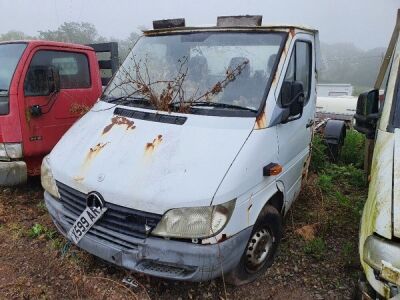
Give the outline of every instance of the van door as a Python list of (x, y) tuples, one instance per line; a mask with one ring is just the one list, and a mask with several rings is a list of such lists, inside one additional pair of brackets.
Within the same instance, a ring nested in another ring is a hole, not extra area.
[[(84, 52), (61, 51), (55, 50), (40, 49), (33, 53), (23, 81), (23, 90), (27, 130), (24, 140), (24, 153), (30, 156), (43, 155), (48, 153), (66, 131), (87, 108), (88, 110), (99, 95), (97, 84), (93, 85), (90, 74), (89, 59)], [(51, 93), (51, 81), (49, 84), (46, 71), (51, 67), (55, 69), (59, 75), (60, 81), (60, 92)], [(97, 78), (93, 79), (95, 83)]]
[[(316, 82), (315, 74), (314, 70), (315, 62), (313, 51), (314, 48), (312, 35), (303, 34), (297, 34), (289, 52), (291, 54), (283, 82), (284, 81), (299, 81), (303, 84), (304, 92), (304, 97), (303, 112), (300, 118), (284, 123), (278, 124), (277, 128), (279, 151), (279, 164), (283, 166), (283, 171), (278, 180), (284, 184), (286, 208), (288, 209), (293, 201), (297, 196), (300, 190), (303, 169), (309, 154), (312, 135), (316, 96), (315, 86)], [(278, 100), (278, 106), (281, 98), (279, 93)]]

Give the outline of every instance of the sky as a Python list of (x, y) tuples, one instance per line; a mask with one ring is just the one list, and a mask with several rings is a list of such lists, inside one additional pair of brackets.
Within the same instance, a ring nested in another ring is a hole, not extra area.
[(30, 35), (36, 35), (38, 31), (53, 30), (63, 23), (72, 21), (81, 22), (88, 22), (94, 24), (100, 35), (107, 37), (126, 38), (132, 32), (144, 27), (151, 28), (153, 20), (160, 19), (184, 17), (187, 25), (196, 25), (215, 24), (217, 15), (235, 15), (254, 14), (263, 15), (263, 24), (300, 24), (309, 26), (320, 30), (320, 40), (327, 43), (350, 42), (365, 50), (377, 47), (387, 47), (394, 25), (396, 17), (396, 12), (400, 7), (400, 0), (219, 0), (203, 0), (199, 1), (181, 0), (42, 0), (0, 0), (0, 10), (2, 14), (0, 20), (0, 34), (12, 30), (22, 31)]

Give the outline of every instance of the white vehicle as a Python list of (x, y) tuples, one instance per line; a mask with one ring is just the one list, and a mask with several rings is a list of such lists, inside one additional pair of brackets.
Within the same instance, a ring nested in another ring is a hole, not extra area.
[[(95, 106), (70, 129), (42, 163), (42, 179), (46, 205), (59, 231), (83, 249), (105, 260), (138, 272), (177, 280), (206, 281), (226, 273), (233, 284), (242, 284), (255, 279), (271, 265), (282, 235), (282, 219), (300, 192), (302, 179), (308, 167), (315, 109), (319, 46), (317, 31), (299, 26), (261, 26), (261, 17), (220, 17), (216, 27), (184, 27), (184, 19), (156, 21), (153, 30), (145, 31)], [(169, 96), (168, 92), (190, 95), (185, 111), (178, 110), (182, 103), (172, 96), (165, 109), (154, 108), (155, 99), (147, 95)], [(180, 75), (183, 66), (186, 81), (175, 90), (170, 87)], [(206, 100), (193, 99), (204, 92)]]
[[(359, 245), (360, 259), (367, 280), (360, 280), (360, 287), (362, 292), (368, 299), (387, 298), (399, 299), (400, 295), (400, 40), (399, 36), (400, 30), (400, 10), (398, 10), (397, 21), (386, 55), (381, 67), (375, 86), (375, 90), (361, 94), (358, 100), (355, 128), (361, 132), (365, 133), (369, 139), (375, 138), (375, 143), (372, 160), (368, 198), (365, 204), (361, 221)], [(379, 102), (379, 88), (385, 88), (383, 105)]]

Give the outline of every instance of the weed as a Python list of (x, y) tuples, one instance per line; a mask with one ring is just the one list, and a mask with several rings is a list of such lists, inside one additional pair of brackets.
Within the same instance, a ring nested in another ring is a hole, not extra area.
[(313, 139), (312, 144), (312, 153), (310, 167), (313, 171), (317, 172), (320, 171), (325, 168), (326, 165), (328, 161), (328, 158), (326, 154), (327, 147), (323, 138), (318, 134), (316, 134)]
[(43, 236), (48, 240), (55, 240), (58, 235), (57, 231), (49, 229), (46, 227), (38, 223), (37, 223), (33, 225), (28, 232), (28, 236), (32, 238), (37, 238), (41, 236)]
[(37, 205), (37, 208), (41, 211), (46, 212), (47, 210), (47, 208), (44, 201), (40, 201)]
[(349, 241), (348, 241), (344, 243), (342, 247), (342, 252), (343, 256), (345, 259), (347, 264), (351, 264), (354, 262), (355, 258), (354, 259), (354, 254), (356, 251), (355, 247), (353, 243)]
[(337, 191), (336, 190), (334, 194), (336, 199), (341, 205), (343, 205), (345, 207), (351, 207), (350, 199), (342, 194), (341, 192)]
[(13, 239), (17, 239), (23, 237), (25, 233), (25, 229), (21, 224), (17, 223), (11, 223), (9, 227), (12, 233), (12, 235)]
[(38, 223), (35, 223), (28, 232), (28, 235), (32, 238), (36, 238), (40, 236), (46, 232), (46, 228), (42, 225)]
[(326, 174), (323, 174), (319, 175), (317, 183), (321, 190), (327, 194), (331, 193), (332, 189), (333, 189), (332, 176)]
[(62, 239), (58, 238), (55, 238), (51, 240), (51, 247), (56, 250), (60, 250), (64, 247), (65, 243)]
[(365, 136), (352, 129), (347, 131), (346, 136), (343, 147), (342, 146), (340, 157), (340, 161), (345, 164), (352, 164), (357, 167), (362, 167), (364, 158), (364, 148)]
[(310, 241), (308, 241), (304, 247), (304, 252), (309, 255), (319, 260), (320, 260), (325, 252), (326, 248), (326, 247), (325, 243), (323, 239), (319, 237), (316, 238)]
[(353, 164), (347, 165), (342, 165), (330, 164), (324, 169), (324, 173), (329, 175), (336, 183), (358, 187), (365, 187), (367, 182), (365, 174), (363, 170), (356, 168)]

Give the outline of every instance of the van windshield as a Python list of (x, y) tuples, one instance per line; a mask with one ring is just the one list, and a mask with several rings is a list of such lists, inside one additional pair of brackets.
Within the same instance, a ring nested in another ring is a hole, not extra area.
[(8, 44), (0, 44), (0, 95), (8, 94), (9, 89), (11, 80), (13, 76), (15, 69), (20, 59), (22, 54), (26, 47), (26, 43), (12, 43)]
[(198, 32), (181, 34), (153, 36), (144, 36), (138, 41), (104, 92), (102, 100), (110, 102), (117, 102), (121, 100), (127, 105), (135, 106), (148, 101), (149, 108), (161, 110), (168, 110), (179, 107), (183, 103), (187, 106), (194, 107), (198, 110), (216, 110), (220, 111), (235, 110), (246, 110), (255, 112), (259, 109), (269, 81), (273, 74), (279, 51), (282, 46), (285, 35), (280, 33), (208, 32)]

